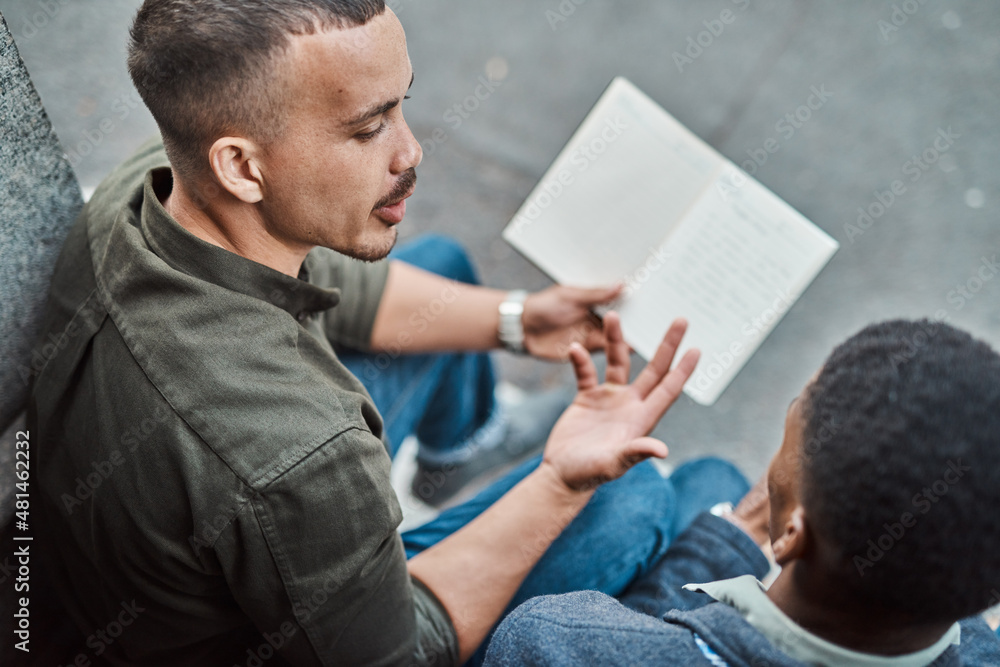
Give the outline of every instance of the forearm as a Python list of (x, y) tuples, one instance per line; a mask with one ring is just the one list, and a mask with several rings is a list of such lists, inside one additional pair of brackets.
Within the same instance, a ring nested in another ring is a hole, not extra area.
[(400, 261), (392, 261), (390, 266), (387, 284), (376, 316), (371, 342), (372, 350), (399, 353), (414, 353), (453, 350), (488, 350), (498, 346), (499, 307), (507, 292), (449, 280)]
[(409, 561), (410, 573), (433, 591), (448, 611), (457, 632), (462, 662), (467, 660), (478, 647), (506, 607), (527, 575), (555, 539), (589, 501), (592, 491), (571, 491), (544, 462), (540, 467), (464, 528)]

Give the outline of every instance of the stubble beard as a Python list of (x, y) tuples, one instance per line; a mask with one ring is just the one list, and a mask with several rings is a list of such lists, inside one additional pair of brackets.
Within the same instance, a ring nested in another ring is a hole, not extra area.
[[(398, 230), (393, 226), (387, 230), (388, 237), (384, 239), (381, 235), (377, 241), (370, 242), (348, 249), (338, 250), (338, 252), (363, 262), (370, 263), (375, 263), (384, 259), (388, 256), (395, 245), (398, 238)], [(381, 221), (377, 221), (377, 224), (386, 225)]]

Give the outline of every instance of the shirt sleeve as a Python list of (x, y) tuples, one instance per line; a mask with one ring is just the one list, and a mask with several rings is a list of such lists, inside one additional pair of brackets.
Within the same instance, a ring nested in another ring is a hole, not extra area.
[(307, 261), (310, 282), (318, 286), (330, 288), (339, 288), (341, 292), (340, 304), (324, 313), (324, 325), (327, 337), (334, 343), (359, 350), (370, 350), (370, 342), (375, 319), (386, 285), (390, 262), (386, 260), (368, 263), (353, 259), (329, 249), (319, 247), (310, 252)]
[(328, 441), (261, 490), (252, 493), (215, 546), (233, 595), (264, 636), (281, 638), (280, 653), (292, 664), (306, 666), (356, 664), (374, 665), (457, 664), (458, 657), (457, 637), (447, 612), (429, 590), (409, 576), (402, 543), (396, 530), (402, 515), (389, 481), (389, 460), (382, 443), (368, 432), (353, 427)]

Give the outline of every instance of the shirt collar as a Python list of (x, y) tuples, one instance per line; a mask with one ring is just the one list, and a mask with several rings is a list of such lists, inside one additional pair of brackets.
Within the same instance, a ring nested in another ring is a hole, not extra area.
[(328, 310), (339, 303), (341, 294), (339, 289), (322, 288), (309, 282), (309, 270), (313, 261), (312, 254), (307, 256), (297, 279), (202, 240), (187, 231), (163, 208), (156, 193), (170, 190), (172, 176), (169, 168), (156, 168), (146, 174), (140, 220), (143, 235), (153, 252), (173, 268), (189, 275), (246, 295), (269, 302), (285, 310), (300, 321), (312, 313)]
[(836, 645), (808, 632), (781, 611), (767, 596), (763, 585), (752, 575), (745, 575), (731, 579), (702, 584), (686, 584), (683, 589), (709, 594), (712, 598), (736, 609), (746, 621), (768, 639), (775, 647), (794, 659), (810, 664), (819, 664), (834, 667), (924, 667), (932, 663), (952, 645), (960, 644), (960, 625), (956, 623), (932, 646), (917, 652), (899, 656), (886, 657), (849, 650)]

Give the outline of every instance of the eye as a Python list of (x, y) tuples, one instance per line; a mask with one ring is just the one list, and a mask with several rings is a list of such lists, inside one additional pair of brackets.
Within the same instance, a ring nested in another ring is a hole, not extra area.
[(370, 132), (362, 133), (355, 135), (358, 140), (365, 142), (370, 141), (383, 132), (386, 126), (384, 118), (380, 123), (378, 127)]

